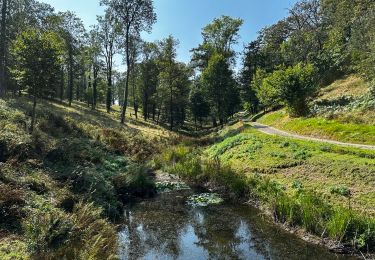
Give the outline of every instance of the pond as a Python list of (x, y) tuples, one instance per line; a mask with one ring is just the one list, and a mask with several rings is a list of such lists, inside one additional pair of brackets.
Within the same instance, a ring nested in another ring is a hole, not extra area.
[(125, 220), (119, 233), (121, 259), (250, 259), (351, 259), (345, 256), (332, 254), (326, 248), (310, 244), (283, 230), (265, 219), (259, 210), (247, 205), (227, 203), (216, 203), (206, 206), (195, 205), (189, 202), (195, 193), (191, 190), (174, 191), (162, 193), (155, 198), (141, 201), (134, 204), (127, 209), (125, 215)]

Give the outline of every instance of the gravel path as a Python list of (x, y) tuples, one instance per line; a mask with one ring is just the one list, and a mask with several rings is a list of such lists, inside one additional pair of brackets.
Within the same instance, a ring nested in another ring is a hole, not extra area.
[(375, 145), (367, 145), (361, 144), (347, 143), (336, 141), (325, 139), (316, 138), (312, 137), (304, 136), (296, 134), (289, 133), (269, 126), (254, 122), (253, 122), (251, 123), (250, 123), (255, 129), (266, 134), (273, 135), (282, 136), (303, 140), (316, 141), (326, 143), (338, 145), (342, 146), (358, 148), (362, 149), (375, 150)]

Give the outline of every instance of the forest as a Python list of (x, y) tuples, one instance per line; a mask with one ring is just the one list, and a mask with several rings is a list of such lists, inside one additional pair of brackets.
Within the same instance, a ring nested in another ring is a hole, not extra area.
[[(36, 0), (0, 0), (0, 259), (160, 259), (190, 258), (170, 249), (166, 255), (142, 255), (139, 248), (122, 251), (119, 226), (130, 219), (126, 214), (134, 201), (156, 197), (166, 189), (181, 192), (185, 186), (202, 189), (223, 197), (225, 201), (240, 201), (256, 205), (270, 220), (300, 237), (309, 235), (316, 243), (343, 257), (353, 256), (371, 260), (375, 252), (375, 3), (371, 0), (301, 0), (289, 8), (287, 17), (260, 30), (256, 38), (236, 52), (244, 19), (224, 15), (217, 17), (201, 29), (201, 43), (191, 47), (191, 60), (187, 63), (178, 60), (179, 39), (172, 35), (150, 43), (142, 38), (143, 33), (151, 32), (158, 18), (153, 0), (99, 0), (104, 12), (89, 29), (73, 11), (56, 12), (53, 6)], [(205, 245), (206, 259), (251, 259), (250, 255), (230, 255), (225, 242), (211, 241), (213, 245)], [(310, 249), (321, 253), (308, 259), (331, 259), (325, 249)], [(265, 259), (286, 256), (281, 252), (262, 255)], [(115, 62), (120, 57), (125, 67), (124, 71), (116, 70)], [(175, 176), (180, 181), (162, 180), (165, 173)], [(137, 241), (134, 229), (135, 234), (127, 236), (131, 246)], [(164, 236), (149, 228), (149, 237)], [(151, 221), (139, 212), (141, 221)]]

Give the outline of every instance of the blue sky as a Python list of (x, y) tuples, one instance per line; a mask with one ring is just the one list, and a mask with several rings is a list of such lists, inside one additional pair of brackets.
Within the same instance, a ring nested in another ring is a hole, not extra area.
[[(298, 0), (154, 0), (155, 8), (158, 17), (158, 21), (154, 26), (151, 34), (143, 34), (144, 39), (150, 41), (159, 40), (166, 37), (171, 34), (180, 41), (178, 52), (178, 59), (185, 62), (190, 60), (190, 50), (195, 47), (202, 41), (201, 34), (201, 29), (215, 18), (223, 15), (227, 15), (238, 18), (242, 18), (244, 22), (240, 32), (241, 38), (236, 48), (237, 52), (241, 52), (245, 44), (256, 38), (257, 33), (261, 28), (274, 23), (287, 15), (288, 9)], [(96, 23), (96, 15), (101, 15), (104, 7), (100, 7), (99, 0), (40, 0), (52, 5), (58, 11), (64, 11), (69, 10), (75, 12), (84, 22), (87, 28)], [(121, 60), (117, 59), (118, 66)]]

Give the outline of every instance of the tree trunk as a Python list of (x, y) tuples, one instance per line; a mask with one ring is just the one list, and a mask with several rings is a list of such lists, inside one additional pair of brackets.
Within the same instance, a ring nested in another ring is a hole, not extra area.
[(92, 99), (93, 97), (92, 104), (92, 109), (95, 110), (97, 105), (97, 82), (99, 69), (97, 65), (93, 65), (93, 78), (94, 76), (93, 83), (93, 95)]
[(112, 98), (112, 68), (109, 64), (109, 66), (107, 66), (107, 90), (106, 101), (106, 105), (107, 113), (109, 113), (111, 112)]
[(0, 97), (4, 96), (6, 91), (6, 84), (5, 75), (6, 63), (5, 59), (6, 55), (6, 23), (7, 5), (7, 1), (9, 0), (3, 0), (2, 9), (1, 11), (2, 15), (1, 21), (0, 42)]
[(63, 101), (64, 89), (65, 81), (64, 74), (64, 70), (62, 67), (61, 72), (61, 76), (60, 89), (59, 94), (61, 103)]
[(74, 63), (73, 58), (73, 47), (71, 43), (69, 43), (69, 48), (68, 52), (69, 60), (69, 93), (69, 106), (71, 106), (73, 98), (73, 64)]
[(217, 127), (217, 122), (215, 117), (212, 117), (213, 127)]
[(137, 104), (135, 89), (136, 91), (135, 85), (134, 74), (134, 70), (133, 68), (134, 64), (132, 64), (132, 84), (133, 100), (133, 106), (135, 114), (136, 119), (138, 119), (138, 102)]
[(155, 123), (156, 109), (156, 105), (154, 102), (153, 107), (153, 120)]
[(170, 128), (171, 132), (173, 129), (173, 125), (174, 127), (173, 122), (174, 124), (173, 119), (173, 91), (171, 83), (170, 84)]
[(129, 87), (130, 66), (129, 47), (129, 40), (130, 34), (129, 36), (130, 30), (129, 26), (128, 28), (127, 26), (126, 33), (126, 58), (127, 68), (126, 77), (124, 94), (124, 98), (121, 115), (121, 124), (124, 124), (125, 122), (125, 118), (128, 100), (129, 91), (128, 87)]
[(30, 133), (33, 133), (34, 129), (36, 114), (37, 97), (36, 91), (36, 87), (34, 85), (33, 94), (33, 102), (32, 117), (30, 129)]

